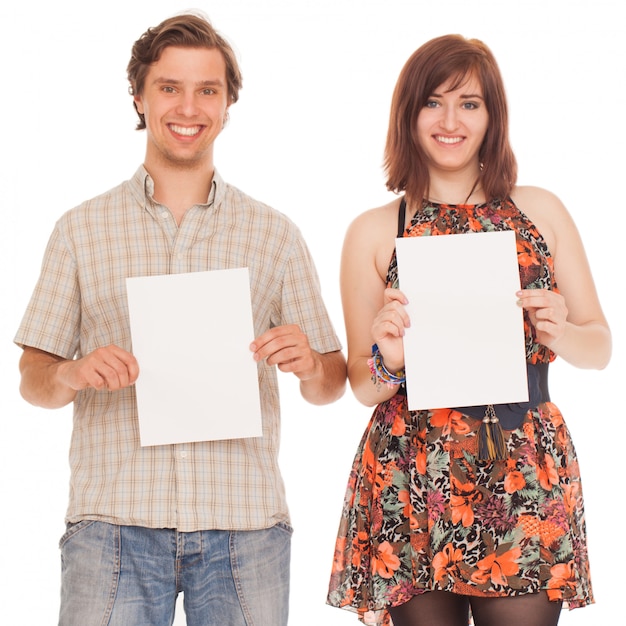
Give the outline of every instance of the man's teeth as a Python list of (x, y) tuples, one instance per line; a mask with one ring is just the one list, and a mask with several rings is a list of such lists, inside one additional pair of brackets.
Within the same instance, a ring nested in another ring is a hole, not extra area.
[(457, 143), (462, 141), (464, 139), (461, 137), (450, 137), (438, 136), (436, 137), (437, 141), (448, 144), (452, 144)]
[(185, 127), (174, 125), (170, 125), (171, 130), (178, 134), (188, 136), (192, 136), (197, 134), (200, 130), (200, 126), (189, 127)]

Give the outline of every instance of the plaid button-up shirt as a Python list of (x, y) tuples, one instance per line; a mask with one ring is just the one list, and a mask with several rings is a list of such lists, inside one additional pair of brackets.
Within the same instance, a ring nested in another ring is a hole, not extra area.
[[(41, 274), (15, 339), (19, 345), (34, 347), (65, 358), (81, 357), (99, 347), (115, 344), (130, 351), (131, 345), (125, 278), (241, 267), (249, 267), (255, 337), (275, 325), (297, 323), (308, 336), (312, 347), (323, 354), (341, 348), (321, 298), (317, 274), (306, 246), (297, 228), (287, 217), (223, 182), (216, 172), (207, 203), (190, 208), (178, 227), (168, 209), (153, 200), (153, 181), (141, 166), (131, 180), (69, 211), (57, 222), (45, 253)], [(211, 529), (251, 530), (289, 521), (283, 484), (277, 462), (280, 432), (280, 419), (276, 368), (260, 363), (259, 378), (263, 426), (263, 437), (147, 447), (140, 447), (134, 386), (117, 392), (86, 390), (79, 392), (74, 403), (74, 422), (70, 451), (71, 483), (67, 522), (94, 519), (119, 524), (192, 531)], [(236, 419), (234, 415), (211, 416), (211, 398), (207, 398), (207, 418)]]

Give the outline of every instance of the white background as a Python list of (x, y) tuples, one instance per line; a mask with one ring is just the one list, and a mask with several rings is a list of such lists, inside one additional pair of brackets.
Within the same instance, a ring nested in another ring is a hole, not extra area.
[[(561, 624), (617, 624), (621, 604), (623, 474), (618, 461), (623, 449), (623, 403), (617, 395), (625, 380), (623, 311), (624, 265), (625, 32), (620, 0), (429, 0), (266, 0), (216, 0), (199, 5), (235, 46), (245, 78), (240, 101), (231, 108), (231, 122), (218, 140), (215, 163), (226, 180), (287, 214), (300, 226), (316, 260), (328, 306), (341, 338), (344, 334), (338, 291), (339, 254), (347, 225), (358, 213), (391, 199), (384, 187), (381, 163), (392, 88), (406, 59), (422, 42), (452, 32), (485, 40), (499, 60), (510, 100), (512, 142), (520, 165), (519, 183), (546, 187), (562, 198), (578, 223), (616, 343), (613, 361), (604, 372), (579, 371), (560, 361), (551, 368), (551, 394), (564, 413), (577, 445), (584, 480), (591, 559), (597, 605), (563, 615)], [(55, 220), (66, 210), (130, 177), (143, 158), (145, 135), (134, 130), (135, 118), (124, 74), (132, 43), (146, 28), (190, 6), (184, 1), (136, 0), (120, 4), (37, 0), (2, 4), (0, 9), (2, 70), (0, 178), (1, 225), (0, 232), (0, 482), (2, 541), (0, 560), (0, 621), (8, 626), (56, 624), (60, 562), (57, 549), (67, 498), (70, 408), (49, 412), (26, 405), (18, 395), (17, 361), (21, 351), (11, 343), (37, 276), (43, 250)], [(353, 615), (324, 605), (343, 493), (354, 451), (371, 412), (347, 395), (334, 405), (316, 409), (298, 398), (295, 380), (282, 376), (283, 432), (281, 457), (294, 525), (291, 624), (296, 626), (357, 624)]]

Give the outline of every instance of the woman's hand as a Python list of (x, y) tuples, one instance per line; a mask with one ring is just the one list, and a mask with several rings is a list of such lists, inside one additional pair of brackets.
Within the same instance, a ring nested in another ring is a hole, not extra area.
[(374, 319), (371, 329), (372, 336), (379, 349), (386, 367), (391, 372), (398, 371), (404, 367), (404, 357), (403, 338), (406, 330), (410, 325), (410, 320), (405, 308), (408, 301), (403, 293), (399, 289), (386, 288), (384, 293), (383, 306)]
[(511, 195), (520, 210), (535, 224), (549, 248), (554, 264), (554, 275), (558, 285), (558, 293), (544, 290), (523, 290), (518, 295), (520, 304), (528, 313), (538, 341), (552, 350), (557, 355), (576, 367), (601, 369), (607, 366), (611, 356), (611, 333), (601, 307), (581, 237), (572, 218), (562, 203), (555, 195), (537, 187), (516, 187)]
[(537, 341), (547, 347), (556, 351), (557, 342), (565, 335), (568, 312), (564, 297), (558, 293), (544, 289), (526, 289), (517, 292), (518, 304), (528, 312), (530, 321), (535, 330)]

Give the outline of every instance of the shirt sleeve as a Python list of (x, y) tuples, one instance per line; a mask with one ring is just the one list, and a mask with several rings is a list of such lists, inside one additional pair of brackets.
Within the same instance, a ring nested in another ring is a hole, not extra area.
[(75, 259), (64, 241), (58, 223), (50, 238), (44, 255), (40, 275), (14, 340), (21, 347), (30, 346), (69, 359), (75, 357), (79, 347), (80, 317), (80, 297)]
[(341, 345), (332, 324), (322, 297), (319, 279), (314, 263), (307, 246), (301, 234), (297, 231), (290, 256), (287, 261), (283, 282), (281, 306), (283, 324), (298, 324), (308, 338), (312, 348), (318, 352), (323, 353), (341, 350)]

